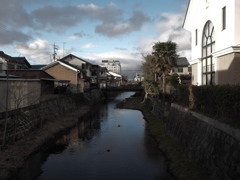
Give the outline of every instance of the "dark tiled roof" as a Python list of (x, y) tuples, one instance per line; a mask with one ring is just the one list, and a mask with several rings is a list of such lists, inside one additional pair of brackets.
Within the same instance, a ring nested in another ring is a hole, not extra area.
[(42, 70), (25, 69), (24, 69), (19, 69), (21, 70), (8, 70), (9, 74), (18, 76), (25, 79), (36, 79), (45, 78), (54, 79), (54, 77), (53, 77), (49, 74), (46, 72)]
[(47, 65), (30, 65), (33, 67), (30, 69), (36, 69), (34, 70), (40, 69), (45, 66)]
[(12, 57), (6, 54), (2, 51), (0, 51), (0, 57), (2, 57), (8, 60), (11, 60), (12, 58)]
[(177, 60), (177, 66), (189, 66), (189, 63), (186, 57), (179, 57)]
[(70, 54), (66, 56), (59, 60), (59, 61), (64, 62), (66, 61), (63, 61), (69, 57), (72, 59), (72, 57), (76, 58), (82, 61), (92, 65), (92, 64), (84, 60), (83, 59), (72, 54)]
[(31, 67), (31, 66), (27, 59), (24, 57), (13, 57), (13, 59), (17, 60), (17, 61), (25, 63), (30, 69)]
[(31, 66), (25, 58), (26, 57), (13, 57), (6, 54), (2, 51), (0, 51), (0, 57), (2, 57), (8, 61), (8, 62), (12, 62), (20, 64), (25, 64), (29, 67), (31, 67)]
[(2, 57), (8, 61), (11, 62), (19, 62), (16, 60), (12, 57), (6, 54), (2, 51), (0, 51), (0, 57)]

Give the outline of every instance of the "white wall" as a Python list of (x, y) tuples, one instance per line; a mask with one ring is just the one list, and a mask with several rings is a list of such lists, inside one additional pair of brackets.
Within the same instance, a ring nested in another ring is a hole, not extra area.
[[(209, 19), (213, 23), (215, 30), (215, 34), (216, 44), (215, 51), (219, 51), (226, 48), (231, 46), (235, 46), (240, 43), (240, 23), (238, 22), (240, 18), (240, 0), (211, 0), (209, 5), (206, 9), (206, 2), (202, 0), (191, 0), (191, 6), (189, 6), (189, 11), (191, 11), (190, 15), (191, 17), (187, 17), (186, 21), (187, 25), (184, 25), (186, 29), (191, 31), (192, 35), (192, 59), (201, 58), (202, 36), (204, 26)], [(226, 5), (226, 29), (222, 31), (222, 8)], [(199, 44), (195, 45), (195, 32), (196, 28), (198, 31), (198, 43)]]
[[(201, 59), (202, 55), (202, 39), (203, 29), (206, 23), (209, 19), (213, 24), (215, 31), (215, 54), (219, 54), (223, 55), (227, 53), (232, 49), (228, 47), (240, 45), (240, 0), (210, 0), (208, 5), (205, 0), (191, 0), (188, 9), (188, 13), (185, 20), (184, 24), (184, 28), (188, 30), (192, 33), (192, 59), (188, 61), (191, 65), (198, 64), (198, 77), (196, 78), (200, 86), (202, 81), (201, 79), (202, 69)], [(222, 30), (222, 8), (226, 6), (226, 29)], [(198, 38), (197, 36), (198, 42), (196, 46), (195, 33), (196, 28), (198, 31)], [(218, 83), (218, 74), (216, 70), (216, 83)], [(216, 67), (218, 67), (218, 63), (216, 60)], [(218, 57), (214, 54), (214, 58)], [(231, 49), (227, 51), (226, 49)]]
[(235, 33), (234, 31), (235, 37), (235, 45), (240, 45), (240, 21), (239, 23), (240, 19), (240, 0), (235, 0), (235, 20), (234, 18), (235, 24)]

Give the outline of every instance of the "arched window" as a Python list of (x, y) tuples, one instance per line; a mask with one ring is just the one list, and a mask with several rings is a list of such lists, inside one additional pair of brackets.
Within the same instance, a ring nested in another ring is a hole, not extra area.
[(215, 61), (212, 56), (212, 54), (215, 50), (215, 36), (214, 27), (211, 21), (208, 21), (205, 25), (204, 27), (202, 39), (202, 84), (205, 85), (214, 85), (215, 83)]

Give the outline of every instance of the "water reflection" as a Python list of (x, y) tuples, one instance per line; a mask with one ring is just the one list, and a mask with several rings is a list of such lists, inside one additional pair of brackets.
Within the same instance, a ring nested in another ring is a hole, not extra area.
[[(159, 151), (156, 143), (145, 129), (145, 122), (142, 115), (139, 111), (119, 109), (115, 109), (116, 101), (129, 97), (132, 93), (123, 93), (113, 101), (95, 106), (93, 110), (83, 118), (79, 119), (79, 124), (59, 139), (46, 151), (39, 154), (37, 158), (39, 162), (29, 162), (29, 164), (38, 166), (36, 172), (38, 175), (42, 172), (40, 176), (36, 179), (40, 180), (57, 179), (61, 180), (72, 179), (105, 179), (122, 179), (171, 179), (169, 175), (166, 172), (166, 168), (163, 156)], [(30, 176), (26, 179), (35, 179), (36, 176)], [(44, 162), (40, 167), (40, 160), (41, 157)]]

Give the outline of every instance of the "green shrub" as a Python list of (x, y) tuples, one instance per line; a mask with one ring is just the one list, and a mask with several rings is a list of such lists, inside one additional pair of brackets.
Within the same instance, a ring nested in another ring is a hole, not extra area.
[(189, 107), (190, 103), (189, 96), (190, 95), (189, 86), (187, 85), (179, 85), (177, 88), (177, 100), (176, 98), (177, 103), (185, 107)]
[(176, 73), (173, 74), (167, 77), (166, 82), (171, 85), (175, 88), (177, 88), (177, 87), (179, 84), (179, 75)]
[(178, 86), (178, 96), (177, 101), (179, 104), (189, 108), (195, 110), (208, 116), (229, 124), (235, 126), (240, 127), (240, 118), (239, 120), (240, 114), (240, 85), (226, 85), (222, 86), (219, 85), (215, 86)]

